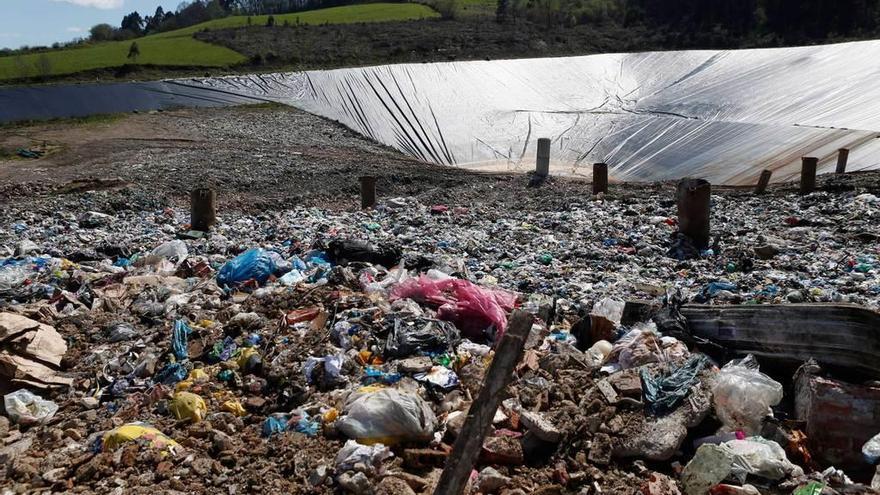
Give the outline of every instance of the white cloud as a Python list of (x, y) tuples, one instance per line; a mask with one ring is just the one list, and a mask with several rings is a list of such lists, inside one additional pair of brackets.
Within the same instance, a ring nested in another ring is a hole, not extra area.
[(124, 0), (54, 0), (52, 1), (70, 3), (76, 5), (86, 7), (92, 7), (100, 9), (114, 9), (122, 7), (124, 3)]
[(66, 30), (67, 32), (72, 33), (82, 33), (83, 31), (83, 29), (79, 27), (68, 27)]
[(0, 38), (17, 38), (21, 36), (21, 34), (20, 33), (8, 32), (0, 32)]

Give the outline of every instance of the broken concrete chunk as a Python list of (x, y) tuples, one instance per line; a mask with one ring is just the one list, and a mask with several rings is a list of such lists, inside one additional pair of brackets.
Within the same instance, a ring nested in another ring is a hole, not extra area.
[(496, 492), (510, 483), (510, 478), (503, 475), (492, 467), (485, 467), (479, 474), (476, 482), (477, 490), (482, 493), (487, 494), (491, 494)]
[(546, 442), (557, 443), (561, 441), (563, 436), (562, 432), (558, 429), (540, 413), (523, 410), (519, 410), (520, 419), (524, 426), (538, 438)]
[(601, 433), (597, 433), (592, 440), (588, 460), (591, 462), (598, 465), (609, 465), (611, 458), (613, 449), (613, 445), (611, 439), (607, 434)]
[(626, 370), (610, 375), (607, 379), (620, 395), (638, 400), (642, 399), (642, 383), (637, 369)]
[(521, 443), (517, 439), (507, 436), (498, 436), (496, 437), (489, 437), (484, 440), (480, 458), (481, 462), (490, 464), (513, 465), (520, 465), (524, 463), (524, 455)]

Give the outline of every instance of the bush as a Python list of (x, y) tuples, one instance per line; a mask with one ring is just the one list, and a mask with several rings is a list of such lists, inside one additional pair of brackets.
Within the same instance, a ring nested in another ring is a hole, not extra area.
[(458, 18), (460, 13), (460, 9), (457, 0), (434, 0), (433, 7), (440, 15), (442, 20), (454, 20)]

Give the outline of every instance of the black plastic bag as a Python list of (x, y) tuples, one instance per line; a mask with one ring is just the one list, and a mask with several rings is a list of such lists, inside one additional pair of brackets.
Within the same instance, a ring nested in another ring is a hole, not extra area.
[(403, 358), (418, 354), (431, 353), (442, 353), (451, 351), (461, 340), (460, 334), (456, 327), (450, 322), (423, 318), (406, 319), (402, 318), (395, 318), (392, 324), (392, 328), (387, 337), (384, 353), (386, 358)]

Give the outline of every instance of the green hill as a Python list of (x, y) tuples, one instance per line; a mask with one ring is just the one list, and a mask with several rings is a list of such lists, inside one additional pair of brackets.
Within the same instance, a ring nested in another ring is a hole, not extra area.
[[(132, 41), (138, 42), (140, 54), (135, 63), (163, 66), (185, 66), (226, 67), (246, 61), (246, 57), (228, 48), (192, 39), (192, 34), (207, 29), (214, 30), (248, 25), (248, 16), (233, 16), (207, 22), (182, 29), (143, 37), (134, 40), (91, 44), (78, 47), (23, 55), (0, 57), (0, 80), (20, 79), (29, 77), (61, 75), (96, 69), (118, 67), (134, 61), (127, 58)], [(333, 24), (413, 20), (439, 16), (435, 11), (421, 4), (402, 4), (374, 3), (330, 8), (275, 16), (278, 27), (286, 21), (292, 24)], [(269, 16), (254, 16), (250, 19), (253, 25), (265, 25)]]

